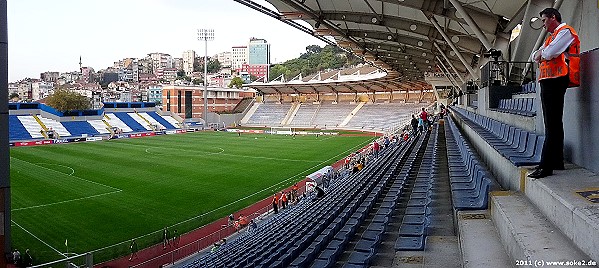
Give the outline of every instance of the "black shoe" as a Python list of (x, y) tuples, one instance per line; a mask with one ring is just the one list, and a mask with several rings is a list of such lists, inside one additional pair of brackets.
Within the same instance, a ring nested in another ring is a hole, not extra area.
[(537, 179), (539, 178), (543, 178), (548, 176), (553, 175), (553, 171), (551, 170), (540, 168), (538, 169), (537, 169), (528, 175), (528, 177)]

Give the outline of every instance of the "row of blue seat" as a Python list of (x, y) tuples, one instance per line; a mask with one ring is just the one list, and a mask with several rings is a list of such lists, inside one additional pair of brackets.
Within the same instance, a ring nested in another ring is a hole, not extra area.
[(458, 107), (452, 106), (450, 109), (454, 111), (454, 115), (459, 117), (475, 131), (491, 146), (516, 166), (522, 166), (539, 165), (541, 154), (545, 137), (501, 122), (466, 110)]
[(23, 140), (28, 140), (32, 139), (32, 137), (27, 130), (23, 125), (16, 115), (9, 115), (9, 139), (10, 141)]
[(535, 93), (536, 91), (536, 81), (535, 81), (522, 85), (522, 89), (521, 92), (516, 93), (518, 94), (522, 94)]
[(525, 116), (536, 116), (536, 108), (537, 106), (534, 98), (516, 98), (514, 99), (501, 99), (499, 103), (497, 108), (491, 108), (491, 110), (508, 113), (520, 115)]
[(457, 210), (480, 209), (486, 209), (488, 205), (488, 198), (490, 190), (497, 190), (500, 188), (495, 182), (492, 175), (487, 169), (467, 140), (462, 135), (450, 116), (447, 116), (445, 127), (450, 180), (452, 192), (453, 207)]
[(268, 220), (261, 222), (256, 232), (246, 233), (213, 254), (208, 255), (193, 263), (190, 267), (202, 266), (215, 267), (246, 267), (265, 266), (279, 267), (288, 266), (293, 262), (303, 258), (302, 267), (313, 261), (320, 249), (327, 247), (341, 229), (350, 230), (351, 223), (357, 221), (349, 219), (354, 215), (361, 204), (360, 200), (366, 196), (381, 178), (389, 161), (397, 157), (397, 151), (388, 149), (381, 158), (387, 161), (376, 161), (357, 174), (335, 184), (335, 190), (330, 192), (323, 198), (294, 207), (276, 215)]
[[(438, 177), (437, 162), (438, 125), (435, 125), (430, 135), (428, 142), (425, 146), (426, 149), (422, 155), (420, 164), (415, 166), (413, 162), (409, 162), (405, 165), (409, 168), (406, 173), (406, 180), (411, 172), (416, 176), (414, 183), (411, 189), (409, 200), (407, 202), (405, 211), (399, 231), (399, 235), (395, 243), (394, 248), (399, 251), (404, 250), (424, 250), (429, 222), (430, 208), (434, 177)], [(416, 155), (413, 153), (411, 161), (415, 160)]]

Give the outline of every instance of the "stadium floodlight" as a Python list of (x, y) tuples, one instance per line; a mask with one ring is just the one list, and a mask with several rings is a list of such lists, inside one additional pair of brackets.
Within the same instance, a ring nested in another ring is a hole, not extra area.
[(204, 127), (206, 127), (208, 123), (207, 122), (207, 110), (208, 112), (207, 105), (208, 105), (207, 101), (208, 89), (207, 91), (208, 86), (207, 67), (208, 62), (207, 61), (207, 42), (209, 41), (213, 41), (214, 39), (214, 29), (198, 29), (197, 32), (197, 37), (199, 41), (203, 41), (205, 42), (205, 46), (204, 69), (204, 104), (203, 111)]

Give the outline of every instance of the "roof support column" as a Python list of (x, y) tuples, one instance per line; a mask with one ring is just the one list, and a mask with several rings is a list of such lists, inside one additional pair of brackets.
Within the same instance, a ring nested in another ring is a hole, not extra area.
[(456, 56), (457, 56), (473, 78), (477, 77), (474, 71), (464, 58), (461, 53), (453, 43), (451, 40), (443, 30), (434, 17), (435, 16), (431, 14), (430, 16), (429, 14), (429, 19), (434, 26), (437, 30), (442, 36), (446, 42), (452, 49), (456, 54)]
[(442, 70), (442, 71), (445, 75), (452, 85), (454, 89), (454, 90), (451, 91), (459, 92), (460, 87), (456, 85), (458, 84), (457, 83), (449, 73), (449, 71), (443, 63), (442, 61), (439, 61), (440, 66), (441, 64)]
[(485, 35), (482, 31), (470, 16), (464, 9), (458, 0), (449, 0), (451, 3), (465, 20), (469, 26), (474, 32), (477, 37), (485, 47), (488, 50), (492, 48), (493, 47), (489, 41), (487, 39)]
[[(453, 64), (448, 58), (438, 45), (433, 39), (433, 43), (443, 57), (448, 63), (448, 64), (454, 72), (457, 77), (459, 78), (462, 83), (462, 84), (466, 82), (464, 80), (457, 70)], [(436, 59), (440, 61), (438, 57)]]

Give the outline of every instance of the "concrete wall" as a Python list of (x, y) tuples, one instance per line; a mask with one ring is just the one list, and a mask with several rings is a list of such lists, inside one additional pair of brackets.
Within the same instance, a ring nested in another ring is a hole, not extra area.
[(599, 173), (599, 123), (599, 69), (599, 34), (596, 33), (599, 26), (599, 3), (595, 0), (582, 0), (580, 1), (564, 1), (560, 10), (564, 22), (571, 24), (577, 30), (581, 40), (581, 48), (583, 52), (581, 56), (581, 87), (568, 89), (565, 99), (564, 120), (565, 142), (565, 157), (575, 164)]

